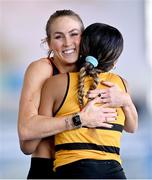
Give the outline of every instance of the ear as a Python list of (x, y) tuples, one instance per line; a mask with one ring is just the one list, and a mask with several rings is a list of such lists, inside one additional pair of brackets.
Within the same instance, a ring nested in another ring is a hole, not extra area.
[(51, 46), (51, 44), (47, 39), (46, 42), (50, 50), (52, 49)]
[(51, 46), (51, 42), (47, 40), (49, 39), (47, 38), (46, 37), (46, 41), (48, 48), (49, 53), (51, 56), (52, 58), (54, 55), (54, 53)]

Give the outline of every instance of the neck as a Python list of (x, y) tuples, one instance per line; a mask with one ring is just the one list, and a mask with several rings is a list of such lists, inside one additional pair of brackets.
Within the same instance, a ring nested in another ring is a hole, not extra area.
[(58, 61), (52, 58), (53, 60), (53, 62), (57, 68), (58, 68), (61, 73), (74, 72), (78, 71), (77, 70), (76, 64), (75, 63), (73, 64), (69, 64), (61, 63), (61, 61)]

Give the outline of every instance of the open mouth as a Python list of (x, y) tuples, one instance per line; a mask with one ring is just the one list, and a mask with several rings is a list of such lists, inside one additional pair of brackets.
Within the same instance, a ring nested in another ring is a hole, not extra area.
[(69, 49), (62, 51), (64, 54), (71, 54), (75, 52), (75, 51), (74, 47), (73, 49)]

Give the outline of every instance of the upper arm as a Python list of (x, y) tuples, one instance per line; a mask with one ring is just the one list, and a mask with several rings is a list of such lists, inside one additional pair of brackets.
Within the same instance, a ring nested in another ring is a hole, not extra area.
[(36, 61), (30, 64), (25, 73), (23, 85), (21, 94), (19, 107), (18, 120), (19, 128), (20, 128), (25, 125), (23, 124), (26, 123), (34, 115), (38, 115), (38, 109), (40, 102), (40, 98), (42, 86), (46, 79), (51, 76), (52, 69), (51, 65), (47, 64), (46, 62), (39, 60), (40, 61)]
[(42, 89), (41, 96), (40, 104), (39, 109), (39, 114), (42, 115), (49, 116), (53, 116), (53, 115), (52, 111), (55, 98), (53, 93), (54, 91), (54, 86), (55, 88), (54, 81), (50, 79), (52, 79), (53, 78), (49, 78), (44, 84)]

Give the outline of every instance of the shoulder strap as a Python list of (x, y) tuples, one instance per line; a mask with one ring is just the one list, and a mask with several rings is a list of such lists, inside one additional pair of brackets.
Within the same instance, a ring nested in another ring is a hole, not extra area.
[(51, 75), (55, 75), (60, 74), (60, 72), (54, 63), (53, 64), (52, 58), (50, 59), (49, 60), (52, 65), (53, 69), (53, 74)]

